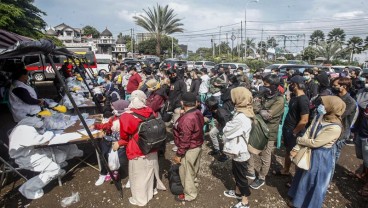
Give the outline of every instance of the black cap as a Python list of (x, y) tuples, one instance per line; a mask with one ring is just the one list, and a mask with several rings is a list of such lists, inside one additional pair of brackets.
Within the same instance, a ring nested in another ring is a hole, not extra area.
[(196, 95), (193, 93), (187, 92), (183, 94), (182, 97), (182, 101), (185, 102), (196, 102), (197, 98), (196, 100)]
[(145, 74), (150, 75), (152, 74), (152, 70), (151, 67), (146, 67), (144, 70)]
[(304, 83), (305, 79), (301, 76), (300, 75), (296, 75), (294, 76), (290, 79), (289, 83), (294, 83), (299, 84)]

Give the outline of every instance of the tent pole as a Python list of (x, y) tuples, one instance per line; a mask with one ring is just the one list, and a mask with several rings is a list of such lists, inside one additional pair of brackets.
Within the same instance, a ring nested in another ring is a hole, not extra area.
[[(94, 95), (95, 95), (91, 89), (90, 88), (86, 81), (85, 76), (80, 73), (81, 77), (82, 77), (83, 81), (92, 97), (92, 98), (95, 103), (97, 107), (99, 112), (102, 113), (103, 111), (102, 112), (102, 107), (101, 105), (96, 99)], [(75, 66), (78, 67), (74, 58), (72, 56), (71, 59)]]
[[(92, 134), (85, 120), (81, 114), (78, 108), (65, 83), (61, 76), (60, 72), (57, 69), (55, 63), (54, 63), (50, 54), (47, 54), (47, 58), (48, 58), (51, 64), (57, 78), (58, 79), (65, 90), (65, 92), (72, 104), (79, 118), (89, 137), (88, 141), (90, 141), (93, 146), (98, 153), (98, 154), (102, 155), (102, 154), (101, 150), (97, 144), (95, 139)], [(106, 157), (101, 157), (102, 159), (102, 164), (108, 171), (110, 175), (110, 176), (113, 180), (117, 190), (120, 192), (120, 195), (123, 199), (123, 192), (121, 184), (118, 181), (114, 176), (113, 173), (108, 166), (108, 164), (105, 158)]]

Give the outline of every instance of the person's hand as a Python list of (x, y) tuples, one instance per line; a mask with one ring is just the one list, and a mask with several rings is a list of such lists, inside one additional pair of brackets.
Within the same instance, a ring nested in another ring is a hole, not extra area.
[(181, 162), (181, 157), (179, 157), (176, 155), (175, 155), (172, 160), (174, 164), (180, 164)]
[(297, 154), (297, 151), (293, 150), (291, 151), (290, 152), (290, 158), (294, 158)]
[(89, 128), (90, 130), (94, 130), (95, 129), (95, 125), (93, 124), (94, 125), (90, 125)]
[(204, 117), (204, 122), (207, 123), (211, 120), (207, 117)]
[(118, 150), (120, 146), (119, 146), (118, 142), (113, 142), (112, 144), (112, 148), (115, 152), (116, 151)]

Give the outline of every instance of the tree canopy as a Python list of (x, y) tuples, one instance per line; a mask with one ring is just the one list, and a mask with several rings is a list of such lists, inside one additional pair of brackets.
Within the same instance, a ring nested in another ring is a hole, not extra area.
[(331, 41), (336, 41), (342, 43), (345, 41), (346, 34), (345, 33), (343, 29), (339, 28), (334, 28), (333, 30), (328, 33), (328, 39), (329, 43)]
[(153, 8), (148, 8), (148, 10), (144, 9), (145, 15), (135, 16), (135, 23), (154, 35), (156, 40), (156, 55), (160, 56), (161, 50), (161, 37), (164, 35), (168, 35), (179, 32), (183, 32), (185, 30), (182, 28), (183, 24), (179, 21), (181, 21), (174, 12), (174, 10), (169, 8), (168, 5), (164, 6), (157, 4), (157, 6)]
[(100, 34), (100, 33), (95, 27), (88, 25), (84, 27), (83, 28), (83, 35), (92, 35), (93, 38), (99, 38)]
[(45, 36), (41, 32), (46, 26), (46, 22), (42, 19), (41, 15), (46, 15), (46, 13), (42, 11), (33, 5), (34, 0), (0, 0), (0, 28), (19, 34), (25, 36), (37, 39)]
[(321, 30), (315, 30), (310, 36), (309, 44), (312, 45), (317, 45), (322, 41), (324, 41), (325, 37), (325, 35), (323, 31)]

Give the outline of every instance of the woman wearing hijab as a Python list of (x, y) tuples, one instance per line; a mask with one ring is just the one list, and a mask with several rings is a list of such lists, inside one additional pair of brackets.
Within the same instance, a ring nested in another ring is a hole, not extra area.
[(249, 140), (249, 136), (251, 129), (252, 123), (251, 119), (255, 116), (252, 108), (253, 99), (252, 95), (250, 91), (244, 87), (237, 87), (231, 90), (231, 99), (234, 104), (235, 108), (235, 113), (233, 118), (231, 121), (227, 122), (223, 130), (223, 135), (224, 145), (223, 152), (231, 156), (232, 158), (232, 171), (235, 179), (236, 185), (236, 190), (228, 190), (224, 192), (225, 196), (242, 200), (237, 204), (232, 207), (234, 208), (249, 208), (248, 196), (250, 196), (250, 191), (247, 180), (246, 176), (247, 168), (247, 162), (250, 157), (250, 153), (248, 151), (247, 144)]
[(322, 207), (325, 196), (331, 177), (334, 164), (334, 152), (332, 147), (340, 136), (342, 131), (341, 115), (345, 112), (346, 105), (338, 96), (322, 96), (317, 108), (318, 114), (304, 135), (297, 139), (297, 144), (290, 153), (291, 157), (295, 157), (298, 151), (303, 147), (307, 147), (311, 148), (310, 170), (297, 169), (293, 181), (289, 190), (288, 194), (292, 199), (292, 204), (288, 204), (293, 207), (304, 207), (317, 208)]
[(146, 155), (144, 155), (138, 145), (139, 136), (138, 135), (138, 130), (139, 126), (142, 121), (137, 117), (133, 115), (133, 113), (137, 114), (148, 119), (153, 114), (155, 117), (156, 115), (151, 108), (146, 106), (146, 100), (147, 98), (144, 92), (140, 90), (136, 90), (131, 93), (130, 98), (129, 110), (123, 113), (120, 117), (120, 140), (113, 143), (113, 149), (116, 150), (122, 146), (126, 146), (126, 152), (129, 163), (129, 177), (132, 196), (129, 198), (129, 202), (134, 205), (145, 206), (153, 197), (153, 195), (157, 193), (156, 187), (154, 190), (154, 179), (156, 179), (156, 183), (157, 189), (166, 190), (166, 189), (159, 177), (158, 157), (156, 152), (152, 152)]

